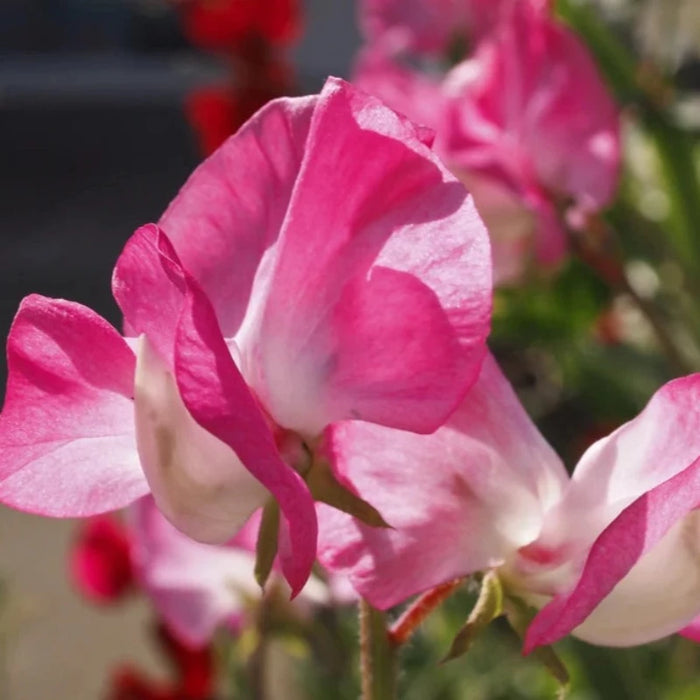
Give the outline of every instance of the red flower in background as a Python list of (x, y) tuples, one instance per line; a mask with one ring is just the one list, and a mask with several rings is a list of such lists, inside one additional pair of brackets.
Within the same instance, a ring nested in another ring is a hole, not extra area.
[(93, 602), (104, 603), (114, 602), (127, 594), (134, 584), (134, 576), (131, 561), (130, 543), (126, 529), (118, 518), (106, 515), (96, 517), (82, 523), (70, 555), (70, 567), (73, 580), (80, 592)]
[(140, 672), (128, 666), (124, 666), (115, 673), (108, 700), (208, 700), (214, 697), (214, 684), (215, 670), (212, 650), (208, 647), (198, 648), (186, 646), (173, 637), (163, 625), (159, 624), (154, 631), (160, 648), (175, 670), (176, 680), (172, 683), (157, 682), (150, 679)]
[(196, 136), (203, 155), (208, 156), (259, 109), (272, 99), (293, 94), (292, 73), (280, 47), (297, 39), (301, 31), (301, 14), (298, 0), (181, 0), (178, 5), (185, 35), (192, 45), (203, 50), (223, 53), (228, 60), (230, 79), (221, 86), (209, 86), (195, 90), (188, 95), (185, 105), (186, 116)]
[(271, 100), (291, 93), (293, 83), (292, 72), (284, 57), (278, 55), (271, 46), (258, 38), (252, 37), (237, 47), (233, 68), (235, 83), (203, 87), (190, 92), (185, 101), (185, 111), (187, 119), (196, 135), (201, 153), (207, 157), (259, 109)]
[(301, 30), (301, 24), (298, 0), (189, 0), (181, 3), (181, 11), (185, 35), (192, 44), (206, 50), (229, 50), (249, 35), (258, 35), (268, 42), (275, 44), (287, 44), (297, 38)]

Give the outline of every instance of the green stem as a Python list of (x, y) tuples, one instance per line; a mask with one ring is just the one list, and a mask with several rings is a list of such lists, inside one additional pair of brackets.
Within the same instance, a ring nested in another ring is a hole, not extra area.
[(362, 700), (395, 700), (397, 696), (397, 673), (396, 650), (389, 637), (384, 613), (373, 608), (364, 599), (359, 602)]

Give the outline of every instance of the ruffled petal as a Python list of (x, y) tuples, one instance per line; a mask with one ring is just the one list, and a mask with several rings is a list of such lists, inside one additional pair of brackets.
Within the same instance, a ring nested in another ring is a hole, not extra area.
[(487, 357), (479, 379), (447, 424), (428, 437), (352, 421), (330, 428), (329, 443), (342, 478), (380, 511), (392, 529), (369, 528), (341, 513), (322, 506), (319, 558), (330, 570), (349, 575), (355, 588), (376, 607), (387, 608), (403, 601), (407, 597), (461, 575), (501, 564), (513, 551), (537, 537), (545, 510), (558, 499), (566, 483), (566, 471), (552, 450), (532, 424), (492, 358)]
[(336, 79), (328, 80), (314, 112), (303, 161), (269, 278), (269, 292), (250, 312), (240, 338), (243, 372), (270, 414), (282, 426), (315, 436), (332, 421), (356, 418), (414, 431), (431, 432), (443, 422), (478, 375), (490, 322), (491, 264), (486, 231), (463, 187), (443, 167), (423, 141), (424, 132), (371, 98)]
[(700, 505), (700, 459), (682, 471), (644, 494), (628, 507), (605, 529), (592, 546), (580, 577), (569, 589), (557, 595), (538, 614), (529, 628), (525, 642), (525, 653), (539, 646), (552, 643), (571, 632), (599, 644), (626, 645), (644, 643), (678, 630), (691, 621), (700, 610), (700, 570), (697, 515), (686, 516)]
[(689, 467), (700, 455), (700, 373), (668, 382), (657, 392), (638, 416), (589, 448), (576, 466), (569, 486), (561, 502), (550, 514), (540, 541), (553, 549), (563, 547), (585, 553), (598, 535), (628, 506), (636, 500)]
[(5, 404), (0, 419), (0, 501), (15, 508), (52, 516), (87, 516), (123, 507), (149, 491), (140, 465), (135, 442), (132, 396), (134, 376), (134, 355), (120, 335), (103, 319), (86, 307), (75, 303), (33, 295), (23, 300), (7, 339), (9, 376)]
[[(214, 306), (219, 324), (225, 337), (233, 337), (244, 316), (258, 268), (265, 252), (278, 238), (300, 167), (312, 113), (317, 102), (317, 96), (272, 101), (261, 110), (230, 139), (196, 169), (161, 218), (159, 224), (167, 234), (184, 265), (202, 287)], [(168, 293), (159, 286), (150, 290), (155, 299)]]

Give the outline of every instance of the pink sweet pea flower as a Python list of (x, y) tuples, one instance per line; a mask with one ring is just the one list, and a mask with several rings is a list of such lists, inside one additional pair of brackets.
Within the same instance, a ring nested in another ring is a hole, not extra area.
[(494, 35), (481, 43), (474, 57), (453, 69), (444, 83), (445, 100), (438, 147), (454, 172), (473, 188), (475, 199), (494, 237), (495, 259), (499, 260), (500, 231), (511, 231), (511, 235), (504, 235), (505, 259), (514, 240), (524, 236), (512, 226), (499, 225), (497, 217), (507, 216), (511, 224), (519, 206), (523, 223), (530, 214), (532, 243), (537, 260), (544, 265), (557, 263), (566, 252), (567, 244), (559, 210), (570, 206), (583, 213), (599, 210), (611, 200), (617, 183), (620, 147), (618, 111), (586, 48), (574, 33), (529, 2), (518, 2)]
[(272, 102), (196, 170), (157, 225), (142, 227), (127, 244), (115, 268), (113, 291), (124, 315), (125, 339), (94, 313), (79, 304), (33, 296), (23, 301), (8, 337), (8, 389), (0, 423), (0, 501), (21, 509), (53, 516), (87, 516), (123, 507), (152, 491), (159, 509), (181, 531), (204, 543), (229, 541), (253, 512), (273, 495), (280, 507), (279, 557), (284, 574), (296, 594), (306, 581), (316, 553), (316, 519), (313, 500), (301, 476), (324, 430), (335, 422), (353, 418), (418, 432), (432, 432), (447, 418), (477, 376), (484, 354), (490, 314), (490, 268), (487, 235), (468, 195), (421, 140), (425, 133), (372, 98), (333, 78), (318, 96)]
[(700, 374), (665, 384), (639, 416), (587, 450), (569, 482), (560, 461), (529, 420), (495, 363), (489, 358), (478, 382), (448, 423), (431, 436), (419, 436), (376, 426), (349, 423), (336, 425), (329, 436), (329, 448), (339, 456), (338, 467), (360, 494), (377, 494), (376, 505), (394, 529), (375, 531), (321, 505), (320, 559), (329, 569), (348, 574), (357, 591), (380, 609), (403, 602), (407, 597), (477, 571), (496, 569), (507, 593), (541, 609), (531, 625), (525, 641), (526, 652), (570, 633), (597, 644), (623, 646), (644, 643), (684, 629), (689, 636), (697, 635), (694, 619), (700, 614), (699, 530), (696, 510), (700, 503)]
[(371, 43), (381, 43), (395, 50), (409, 50), (422, 53), (446, 55), (453, 41), (476, 41), (493, 27), (505, 0), (363, 0), (359, 7), (359, 22), (366, 39)]
[[(192, 540), (171, 525), (158, 510), (152, 498), (148, 497), (140, 500), (129, 509), (134, 567), (140, 582), (168, 630), (181, 642), (195, 648), (200, 648), (210, 643), (216, 630), (222, 627), (238, 630), (245, 624), (249, 601), (260, 599), (260, 589), (253, 574), (255, 543), (260, 521), (258, 512), (226, 546), (208, 545)], [(312, 575), (295, 601), (295, 606), (328, 604), (334, 598), (329, 588), (316, 576)], [(277, 576), (278, 585), (283, 585)]]
[(612, 198), (617, 184), (620, 148), (618, 111), (587, 50), (574, 33), (550, 16), (547, 3), (530, 0), (503, 4), (499, 21), (476, 47), (475, 54), (445, 75), (441, 70), (420, 70), (404, 62), (386, 42), (373, 42), (360, 52), (355, 68), (353, 82), (412, 119), (437, 131), (435, 150), (472, 193), (492, 238), (495, 284), (516, 282), (532, 257), (543, 266), (554, 266), (565, 256), (568, 247), (563, 219), (585, 220), (585, 215), (603, 208)]

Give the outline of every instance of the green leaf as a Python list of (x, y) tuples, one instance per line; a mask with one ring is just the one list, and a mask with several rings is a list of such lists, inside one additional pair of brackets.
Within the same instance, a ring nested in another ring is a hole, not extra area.
[(496, 573), (490, 570), (484, 577), (478, 599), (469, 617), (454, 639), (448, 652), (440, 663), (444, 663), (463, 655), (468, 651), (477, 635), (483, 631), (493, 620), (503, 614), (503, 589)]
[(271, 499), (264, 506), (256, 547), (256, 559), (254, 573), (257, 582), (263, 588), (268, 580), (278, 548), (279, 513), (279, 506), (276, 500)]
[(333, 473), (329, 463), (323, 459), (315, 459), (313, 464), (306, 477), (306, 483), (314, 499), (334, 507), (356, 518), (365, 524), (375, 527), (390, 527), (375, 508), (358, 496), (349, 490), (338, 481)]

